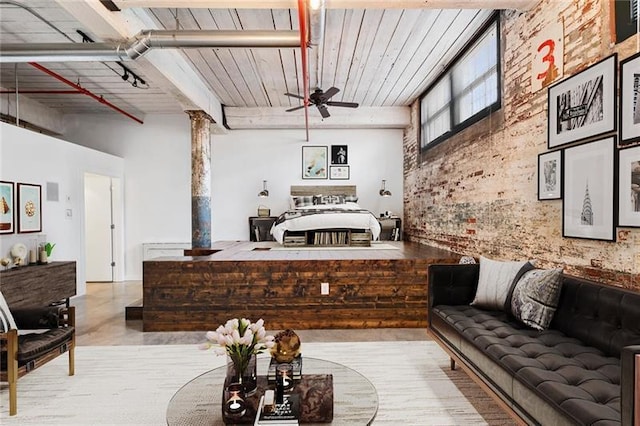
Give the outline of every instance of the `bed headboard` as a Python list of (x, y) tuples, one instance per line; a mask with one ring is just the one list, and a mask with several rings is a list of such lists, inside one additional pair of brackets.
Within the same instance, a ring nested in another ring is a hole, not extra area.
[(356, 196), (356, 186), (354, 185), (292, 185), (290, 189), (290, 196), (309, 196), (322, 194), (323, 195), (351, 195)]

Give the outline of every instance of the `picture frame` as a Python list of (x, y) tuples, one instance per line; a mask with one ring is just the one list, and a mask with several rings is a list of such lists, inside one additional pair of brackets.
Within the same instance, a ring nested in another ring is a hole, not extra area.
[(331, 165), (344, 165), (348, 164), (348, 145), (331, 145)]
[(7, 181), (0, 181), (0, 234), (11, 234), (15, 232), (15, 186), (13, 182)]
[(41, 185), (21, 183), (17, 183), (17, 195), (18, 233), (42, 232)]
[(623, 146), (640, 141), (640, 52), (620, 62), (620, 112), (619, 116), (620, 124), (620, 145)]
[(584, 70), (549, 87), (548, 92), (548, 126), (547, 133), (549, 150), (554, 148), (597, 137), (615, 131), (617, 126), (616, 113), (617, 54), (614, 53)]
[(350, 167), (348, 166), (330, 166), (330, 179), (337, 180), (346, 180), (350, 179)]
[(557, 150), (551, 152), (543, 153), (538, 155), (538, 200), (556, 200), (562, 198), (562, 174), (563, 170), (562, 165), (563, 150)]
[(623, 227), (632, 227), (636, 228), (640, 227), (640, 145), (618, 150), (618, 201), (619, 205), (618, 210), (618, 226)]
[(302, 179), (327, 179), (328, 173), (328, 169), (327, 165), (328, 161), (328, 150), (327, 146), (302, 146)]
[(563, 206), (563, 237), (611, 241), (615, 241), (615, 207), (616, 197), (615, 186), (616, 154), (616, 137), (612, 136), (603, 139), (564, 149)]

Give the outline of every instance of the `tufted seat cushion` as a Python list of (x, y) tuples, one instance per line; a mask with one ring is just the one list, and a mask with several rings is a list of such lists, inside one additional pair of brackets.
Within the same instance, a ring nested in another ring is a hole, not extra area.
[(581, 424), (603, 425), (620, 423), (620, 360), (565, 334), (561, 331), (552, 329), (541, 331), (530, 329), (499, 311), (487, 311), (467, 305), (440, 305), (432, 308), (432, 315), (436, 316), (459, 332), (465, 340), (487, 355), (541, 398), (559, 407), (568, 417)]
[[(18, 365), (21, 366), (37, 358), (48, 351), (56, 348), (67, 342), (71, 341), (74, 333), (74, 327), (64, 327), (45, 331), (41, 333), (29, 333), (18, 336)], [(5, 372), (7, 368), (7, 362), (6, 357), (2, 356), (0, 367)]]

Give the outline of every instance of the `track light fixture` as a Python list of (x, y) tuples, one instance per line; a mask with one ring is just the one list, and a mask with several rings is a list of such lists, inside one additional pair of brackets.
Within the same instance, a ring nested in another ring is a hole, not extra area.
[(380, 196), (385, 197), (389, 197), (393, 194), (388, 190), (386, 188), (386, 180), (382, 180), (382, 184), (381, 188), (379, 192)]
[(125, 68), (124, 71), (124, 73), (121, 78), (125, 81), (127, 81), (129, 77), (128, 71), (129, 70)]
[(263, 190), (259, 192), (258, 196), (262, 198), (265, 198), (269, 196), (269, 192), (267, 188), (267, 181), (265, 180), (263, 180)]

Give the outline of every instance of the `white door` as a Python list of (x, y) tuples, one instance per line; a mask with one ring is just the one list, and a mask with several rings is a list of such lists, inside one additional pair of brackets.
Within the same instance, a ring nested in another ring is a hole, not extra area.
[(113, 234), (111, 177), (85, 173), (85, 201), (86, 273), (86, 282), (113, 282)]

